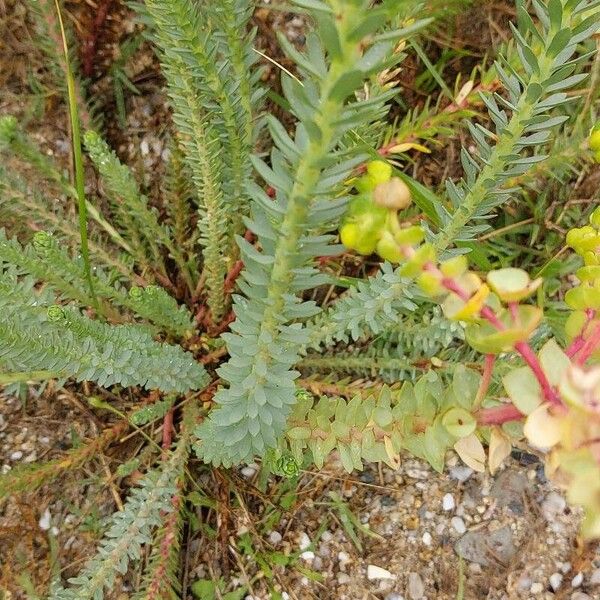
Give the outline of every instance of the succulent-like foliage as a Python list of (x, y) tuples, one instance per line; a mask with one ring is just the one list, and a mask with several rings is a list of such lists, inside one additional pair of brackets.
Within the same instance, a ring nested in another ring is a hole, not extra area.
[[(589, 37), (598, 27), (597, 11), (589, 0), (552, 0), (546, 4), (538, 0), (534, 6), (540, 25), (535, 25), (523, 2), (517, 3), (522, 30), (512, 27), (520, 63), (520, 70), (505, 61), (494, 65), (509, 96), (481, 94), (496, 129), (495, 134), (479, 124), (469, 123), (469, 130), (478, 147), (475, 158), (463, 148), (461, 156), (465, 177), (459, 186), (448, 180), (447, 189), (452, 208), (437, 207), (442, 226), (435, 238), (436, 249), (444, 250), (455, 241), (471, 240), (490, 226), (485, 221), (493, 209), (508, 200), (513, 192), (504, 185), (511, 178), (521, 175), (533, 165), (546, 159), (545, 153), (530, 155), (526, 150), (548, 142), (553, 130), (569, 117), (556, 112), (571, 99), (567, 91), (584, 80), (588, 74), (576, 72), (580, 59), (576, 54), (578, 45)], [(494, 146), (487, 140), (497, 140)]]
[[(42, 230), (34, 235), (32, 244), (23, 248), (15, 239), (7, 239), (4, 232), (0, 230), (0, 261), (17, 267), (20, 271), (52, 285), (53, 289), (64, 298), (75, 301), (84, 306), (93, 304), (84, 275), (81, 259), (72, 259), (64, 248), (60, 247), (54, 237)], [(187, 308), (178, 306), (174, 298), (163, 289), (153, 285), (142, 288), (135, 286), (128, 291), (118, 281), (111, 281), (114, 277), (97, 268), (92, 278), (94, 289), (98, 297), (105, 302), (99, 305), (99, 310), (104, 314), (116, 317), (115, 311), (108, 302), (127, 308), (160, 328), (178, 335), (184, 335), (192, 330), (191, 317)]]
[(190, 0), (149, 0), (137, 8), (153, 25), (152, 37), (157, 46), (174, 111), (174, 121), (179, 133), (178, 138), (195, 184), (199, 209), (200, 242), (203, 248), (204, 264), (209, 306), (214, 322), (222, 317), (227, 307), (224, 285), (225, 276), (237, 256), (234, 235), (243, 233), (242, 217), (249, 212), (246, 184), (250, 173), (249, 155), (253, 138), (253, 114), (260, 94), (255, 91), (257, 72), (250, 69), (257, 59), (251, 48), (252, 35), (245, 32), (252, 5), (246, 0), (232, 0), (203, 6), (203, 10)]
[(167, 228), (160, 224), (155, 210), (150, 207), (147, 199), (140, 191), (131, 171), (119, 161), (116, 155), (96, 132), (88, 131), (85, 135), (85, 144), (90, 157), (98, 169), (111, 202), (115, 215), (115, 220), (129, 241), (131, 252), (138, 263), (151, 270), (155, 270), (164, 275), (166, 271), (161, 246), (167, 248), (171, 256), (181, 270), (185, 270), (185, 262), (181, 253), (174, 243)]
[[(476, 420), (470, 414), (477, 392), (480, 376), (475, 372), (462, 368), (456, 370), (451, 384), (444, 383), (436, 373), (430, 372), (422, 376), (415, 385), (406, 382), (401, 390), (393, 391), (386, 387), (376, 394), (358, 394), (348, 401), (341, 398), (322, 397), (315, 403), (309, 393), (299, 392), (299, 400), (290, 417), (281, 452), (290, 451), (298, 464), (302, 464), (304, 451), (308, 449), (315, 464), (320, 468), (333, 449), (338, 451), (342, 464), (347, 471), (362, 470), (364, 461), (388, 463), (393, 469), (397, 467), (401, 450), (406, 450), (426, 460), (438, 471), (443, 470), (446, 451), (460, 439), (471, 435), (476, 427)], [(462, 420), (462, 426), (457, 426), (457, 420)]]
[(139, 385), (168, 392), (202, 388), (208, 379), (205, 369), (179, 347), (156, 342), (144, 327), (135, 325), (114, 326), (89, 319), (76, 310), (53, 305), (53, 295), (47, 291), (39, 293), (34, 288), (35, 280), (30, 278), (18, 278), (13, 268), (5, 268), (0, 277), (0, 305), (2, 309), (0, 316), (0, 362), (4, 368), (13, 371), (48, 371), (47, 377), (73, 377), (79, 381), (92, 380), (104, 386), (118, 384), (125, 386)]
[[(163, 461), (158, 469), (150, 471), (131, 493), (122, 511), (114, 514), (107, 532), (101, 543), (97, 553), (87, 564), (79, 575), (69, 580), (71, 587), (55, 589), (50, 596), (51, 600), (103, 600), (104, 590), (112, 587), (118, 574), (124, 574), (132, 560), (139, 560), (143, 545), (152, 543), (152, 531), (162, 526), (165, 518), (169, 521), (172, 513), (180, 508), (173, 503), (173, 498), (179, 496), (183, 472), (189, 452), (194, 419), (197, 413), (194, 407), (188, 407), (181, 434), (176, 447)], [(159, 582), (163, 585), (167, 585), (167, 580)]]
[(292, 369), (300, 350), (307, 342), (306, 334), (292, 321), (312, 315), (316, 310), (312, 303), (300, 303), (296, 296), (301, 290), (318, 285), (323, 279), (311, 265), (313, 257), (331, 253), (330, 236), (320, 235), (339, 217), (344, 198), (336, 198), (341, 184), (364, 158), (358, 147), (339, 149), (339, 141), (355, 126), (376, 120), (384, 103), (392, 94), (388, 91), (361, 101), (354, 93), (367, 77), (383, 68), (395, 42), (405, 34), (403, 29), (381, 32), (392, 11), (389, 5), (369, 9), (363, 1), (331, 2), (310, 2), (311, 10), (317, 21), (317, 32), (308, 36), (306, 53), (299, 53), (288, 45), (284, 45), (303, 77), (302, 81), (283, 74), (283, 90), (299, 122), (294, 135), (290, 136), (280, 122), (270, 116), (267, 124), (275, 145), (269, 165), (255, 157), (254, 164), (259, 174), (276, 192), (272, 201), (258, 185), (252, 185), (253, 207), (248, 226), (258, 236), (262, 250), (258, 250), (240, 237), (239, 241), (245, 266), (240, 287), (245, 296), (236, 297), (234, 333), (225, 335), (231, 359), (218, 371), (229, 386), (214, 397), (220, 407), (199, 430), (200, 451), (206, 460), (226, 464), (247, 460), (273, 446), (284, 429), (286, 418), (294, 401), (294, 380), (297, 375)]

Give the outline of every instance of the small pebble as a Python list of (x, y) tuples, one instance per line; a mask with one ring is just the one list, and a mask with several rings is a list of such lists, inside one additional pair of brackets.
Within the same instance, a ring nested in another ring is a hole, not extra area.
[(598, 568), (593, 571), (588, 582), (592, 585), (600, 586), (600, 568)]
[(547, 520), (551, 521), (558, 515), (563, 513), (566, 507), (566, 501), (563, 496), (562, 496), (556, 492), (550, 492), (546, 497), (542, 503), (541, 508), (542, 513)]
[(315, 553), (311, 551), (305, 551), (300, 554), (300, 558), (307, 561), (311, 561), (315, 559)]
[(419, 574), (412, 572), (408, 576), (408, 594), (411, 600), (419, 600), (423, 598), (424, 594), (424, 585), (422, 579)]
[(352, 580), (351, 579), (349, 575), (345, 573), (339, 573), (337, 577), (338, 582), (341, 586), (348, 583)]
[(311, 545), (311, 541), (308, 535), (304, 532), (302, 532), (300, 536), (299, 543), (299, 547), (301, 550), (305, 550)]
[(536, 582), (532, 584), (530, 588), (530, 592), (533, 594), (540, 594), (543, 590), (544, 589), (542, 584), (538, 582)]
[(51, 514), (48, 508), (46, 508), (46, 509), (42, 515), (38, 522), (39, 527), (44, 531), (48, 531), (50, 529), (51, 525)]
[(333, 535), (329, 530), (325, 530), (322, 534), (321, 537), (321, 541), (326, 542), (328, 542), (332, 540), (333, 539)]
[(456, 480), (460, 482), (463, 482), (469, 479), (474, 472), (472, 468), (460, 465), (455, 466), (449, 469), (449, 474), (451, 478)]
[(453, 510), (455, 507), (455, 501), (453, 495), (449, 493), (448, 493), (443, 496), (442, 504), (443, 510), (448, 511)]
[(269, 541), (272, 545), (278, 545), (282, 540), (282, 536), (279, 532), (275, 531), (271, 531), (268, 537)]
[(36, 461), (37, 459), (37, 454), (35, 450), (25, 457), (23, 462), (28, 463), (32, 463)]
[(431, 546), (432, 542), (432, 537), (430, 533), (429, 532), (425, 532), (422, 537), (422, 539), (423, 543), (427, 546)]
[(517, 583), (519, 590), (524, 591), (528, 590), (531, 588), (532, 582), (529, 576), (525, 574), (524, 573), (519, 579)]
[(583, 580), (583, 573), (580, 572), (572, 578), (571, 585), (574, 589), (578, 587), (582, 584)]
[(560, 567), (560, 569), (563, 574), (566, 574), (571, 570), (572, 566), (570, 562), (564, 562)]
[(405, 600), (403, 596), (399, 594), (395, 593), (394, 593), (386, 595), (384, 600)]
[(20, 460), (23, 456), (23, 452), (19, 450), (10, 454), (10, 459), (14, 461)]
[(255, 469), (251, 467), (248, 466), (241, 469), (241, 474), (245, 477), (249, 479), (253, 477), (255, 474)]
[(579, 591), (575, 591), (571, 596), (571, 600), (593, 600), (592, 597), (585, 593)]
[(395, 576), (389, 571), (381, 567), (375, 565), (369, 564), (367, 568), (367, 578), (370, 580), (388, 580), (395, 579)]
[(556, 572), (550, 576), (549, 581), (550, 585), (553, 590), (553, 591), (557, 591), (560, 587), (562, 583), (563, 577), (564, 576), (560, 573)]
[(342, 551), (341, 550), (338, 554), (338, 560), (341, 564), (345, 564), (349, 562), (350, 562), (350, 558), (348, 554)]
[(451, 524), (455, 531), (460, 535), (464, 534), (466, 531), (466, 527), (464, 522), (462, 518), (458, 517), (453, 517), (451, 520)]

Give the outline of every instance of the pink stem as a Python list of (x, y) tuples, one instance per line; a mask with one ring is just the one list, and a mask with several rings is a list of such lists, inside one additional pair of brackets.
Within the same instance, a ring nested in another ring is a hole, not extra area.
[(545, 398), (549, 403), (558, 406), (562, 406), (562, 402), (559, 397), (557, 392), (551, 385), (546, 376), (537, 357), (531, 347), (524, 341), (520, 341), (515, 344), (514, 347), (528, 365), (532, 371), (539, 383)]
[(585, 342), (585, 334), (587, 329), (589, 325), (596, 315), (596, 311), (592, 309), (586, 309), (586, 320), (583, 325), (579, 334), (574, 338), (569, 346), (565, 351), (568, 357), (573, 357), (584, 346)]
[(499, 425), (507, 422), (519, 420), (524, 416), (513, 404), (506, 404), (504, 405), (498, 406), (481, 410), (476, 413), (477, 422), (481, 425)]
[[(562, 406), (562, 403), (557, 393), (550, 384), (539, 362), (537, 357), (527, 342), (522, 341), (515, 344), (514, 348), (522, 357), (531, 369), (539, 383), (544, 395), (545, 399), (550, 403), (557, 406)], [(444, 287), (457, 295), (465, 302), (470, 299), (469, 294), (454, 280), (450, 278), (442, 278), (441, 282)], [(504, 325), (489, 306), (483, 306), (479, 314), (500, 331), (505, 329)], [(600, 329), (597, 334), (600, 336)], [(600, 338), (597, 343), (600, 344)], [(514, 307), (512, 312), (514, 313)]]
[(575, 362), (579, 365), (583, 365), (587, 360), (600, 345), (600, 324), (598, 324), (593, 330), (589, 338), (585, 342), (579, 351)]

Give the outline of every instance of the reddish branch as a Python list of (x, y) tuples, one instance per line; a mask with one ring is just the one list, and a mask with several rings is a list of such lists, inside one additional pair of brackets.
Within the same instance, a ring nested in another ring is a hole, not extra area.
[(158, 600), (165, 597), (165, 586), (169, 586), (168, 569), (172, 547), (177, 543), (178, 533), (178, 527), (179, 515), (182, 505), (181, 485), (178, 485), (178, 491), (172, 498), (171, 502), (173, 506), (172, 511), (167, 514), (164, 523), (164, 532), (159, 549), (159, 564), (154, 570), (145, 597), (149, 600)]
[(500, 425), (507, 422), (519, 420), (524, 416), (512, 403), (490, 408), (482, 409), (476, 413), (476, 416), (478, 424), (483, 426), (488, 425)]
[(587, 360), (600, 346), (600, 324), (597, 324), (592, 331), (588, 339), (584, 343), (581, 347), (577, 354), (576, 359), (576, 363), (579, 365), (583, 365)]
[[(555, 406), (562, 406), (562, 402), (557, 392), (551, 385), (546, 376), (536, 355), (530, 346), (526, 341), (522, 341), (515, 344), (514, 348), (521, 356), (530, 368), (539, 383), (546, 401)], [(465, 302), (470, 301), (471, 295), (459, 285), (457, 281), (451, 278), (444, 277), (437, 267), (432, 263), (428, 263), (422, 268), (439, 276), (441, 284), (448, 290), (456, 294), (459, 298)], [(505, 330), (505, 326), (494, 312), (489, 306), (484, 306), (478, 313), (499, 331)], [(405, 252), (409, 258), (414, 253), (414, 249), (410, 248)], [(594, 348), (600, 345), (600, 324), (597, 335), (598, 339)]]
[(173, 432), (173, 415), (174, 409), (172, 408), (167, 411), (164, 417), (163, 421), (162, 440), (162, 446), (164, 452), (168, 451), (171, 446), (172, 442)]
[(580, 332), (573, 340), (569, 346), (565, 351), (566, 355), (572, 358), (579, 352), (584, 345), (586, 340), (585, 337), (586, 332), (589, 325), (596, 315), (596, 311), (592, 309), (588, 309), (585, 311), (586, 315), (586, 319), (582, 327)]
[(96, 10), (96, 14), (91, 24), (87, 37), (83, 40), (82, 47), (82, 71), (85, 77), (89, 78), (93, 75), (97, 52), (98, 40), (106, 19), (113, 0), (100, 0)]

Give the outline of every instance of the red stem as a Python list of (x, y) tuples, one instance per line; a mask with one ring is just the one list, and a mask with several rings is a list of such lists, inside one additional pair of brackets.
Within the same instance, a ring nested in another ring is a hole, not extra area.
[[(521, 341), (514, 344), (514, 349), (521, 355), (532, 371), (539, 383), (546, 401), (555, 406), (563, 406), (558, 393), (552, 387), (543, 370), (536, 355), (527, 342)], [(442, 277), (441, 282), (444, 287), (457, 295), (466, 303), (470, 298), (469, 293), (465, 290), (452, 278)], [(484, 306), (480, 311), (480, 315), (484, 318), (500, 331), (504, 330), (505, 326), (494, 312), (489, 306)], [(600, 343), (600, 324), (597, 329), (597, 338), (590, 352), (591, 353)], [(434, 270), (441, 274), (435, 266), (429, 263), (424, 266), (424, 270), (432, 271)]]
[(528, 365), (532, 371), (539, 383), (546, 401), (555, 406), (562, 406), (562, 402), (556, 390), (552, 387), (545, 374), (537, 357), (531, 347), (524, 341), (520, 341), (515, 344), (514, 347)]
[(576, 363), (579, 365), (583, 365), (587, 360), (594, 352), (600, 345), (600, 324), (598, 324), (593, 330), (589, 338), (585, 342), (580, 349), (576, 358)]
[(173, 427), (173, 414), (174, 410), (172, 407), (165, 415), (163, 419), (162, 444), (163, 451), (167, 451), (170, 447), (172, 443)]
[(476, 414), (477, 421), (479, 425), (500, 425), (507, 422), (519, 420), (524, 416), (512, 403), (480, 410)]
[(568, 357), (572, 357), (579, 352), (585, 343), (585, 334), (587, 329), (589, 325), (596, 315), (596, 311), (592, 309), (586, 309), (586, 319), (583, 325), (579, 334), (574, 338), (569, 346), (565, 351)]

